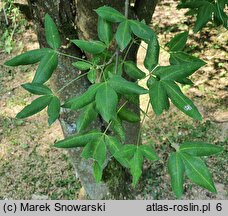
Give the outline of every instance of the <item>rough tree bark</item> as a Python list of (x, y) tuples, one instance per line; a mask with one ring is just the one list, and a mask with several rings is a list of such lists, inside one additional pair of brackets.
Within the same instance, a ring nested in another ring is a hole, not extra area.
[[(124, 12), (124, 0), (98, 0), (94, 1), (88, 0), (51, 0), (47, 1), (43, 0), (28, 0), (29, 5), (36, 28), (39, 42), (41, 47), (47, 46), (45, 41), (43, 19), (45, 14), (48, 13), (55, 21), (59, 29), (62, 38), (63, 44), (61, 51), (81, 58), (84, 54), (76, 47), (69, 43), (69, 39), (97, 39), (96, 24), (97, 26), (97, 15), (93, 10), (103, 5), (108, 5), (113, 7), (120, 11)], [(104, 198), (113, 199), (118, 199), (133, 198), (132, 191), (129, 190), (130, 179), (128, 173), (115, 162), (111, 162), (106, 168), (104, 174), (103, 182), (99, 184), (96, 184), (92, 174), (92, 170), (91, 161), (85, 160), (80, 158), (81, 149), (69, 150), (69, 154), (76, 171), (76, 175), (80, 180), (87, 194), (90, 199), (100, 199)], [(52, 84), (54, 89), (59, 89), (83, 72), (75, 69), (72, 65), (72, 61), (73, 60), (60, 55), (58, 68), (52, 79)], [(130, 8), (130, 16), (140, 20), (144, 19), (148, 23), (150, 22), (157, 0), (135, 0), (135, 6)], [(59, 119), (64, 133), (66, 137), (78, 131), (75, 125), (75, 120), (79, 113), (66, 110), (62, 110), (62, 113)], [(82, 94), (88, 88), (89, 84), (85, 77), (79, 82), (75, 82), (66, 87), (59, 95), (60, 99), (63, 101), (71, 97)], [(127, 139), (128, 143), (135, 143), (137, 132), (139, 128), (139, 124), (126, 124)], [(128, 59), (136, 60), (136, 56), (138, 47), (133, 47), (129, 53)], [(100, 128), (104, 127), (104, 123), (100, 120), (97, 120), (92, 127)], [(136, 111), (139, 107), (131, 105), (130, 107)]]

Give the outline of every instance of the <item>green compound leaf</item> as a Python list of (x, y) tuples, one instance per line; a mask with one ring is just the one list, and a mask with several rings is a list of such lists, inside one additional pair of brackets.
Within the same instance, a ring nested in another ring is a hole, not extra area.
[(158, 117), (164, 110), (168, 110), (169, 108), (169, 101), (168, 96), (166, 90), (160, 81), (158, 81), (154, 78), (151, 77), (150, 79), (154, 80), (149, 84), (149, 90), (150, 102), (155, 113)]
[(168, 80), (177, 81), (187, 77), (194, 73), (197, 70), (204, 65), (203, 64), (203, 63), (198, 61), (197, 62), (187, 63), (175, 65), (165, 66), (160, 66), (155, 69), (154, 73), (155, 75), (160, 77), (161, 80)]
[(183, 50), (186, 44), (188, 37), (188, 32), (186, 31), (181, 33), (180, 33), (174, 36), (171, 40), (171, 41), (166, 44), (166, 46), (168, 46), (170, 50), (170, 51), (174, 52), (175, 51), (179, 51)]
[(130, 167), (130, 161), (134, 155), (135, 152), (137, 148), (137, 146), (133, 145), (125, 145), (127, 144), (123, 145), (122, 146), (119, 150), (120, 151), (115, 151), (117, 152), (113, 155), (118, 162), (125, 167), (128, 168)]
[(156, 35), (153, 35), (150, 40), (148, 44), (148, 46), (146, 56), (144, 61), (144, 65), (147, 70), (151, 71), (158, 65), (159, 57), (160, 48), (159, 43), (157, 39)]
[(106, 145), (104, 140), (104, 136), (102, 136), (97, 139), (90, 142), (85, 146), (81, 155), (83, 157), (86, 159), (88, 159), (90, 158), (94, 160), (98, 163), (100, 167), (103, 167), (106, 157)]
[(117, 153), (123, 146), (116, 137), (110, 136), (105, 136), (105, 143), (107, 144), (108, 150), (112, 153), (110, 154), (115, 155), (115, 153)]
[(82, 61), (79, 61), (72, 63), (73, 66), (80, 70), (87, 70), (91, 68), (92, 66), (92, 65), (86, 62)]
[(53, 20), (50, 16), (51, 15), (46, 14), (45, 17), (45, 24), (44, 22), (45, 28), (45, 34), (47, 42), (51, 48), (56, 49), (60, 48), (61, 44), (61, 41), (59, 33), (56, 25)]
[(26, 83), (21, 85), (24, 89), (33, 94), (38, 95), (45, 95), (52, 94), (52, 91), (46, 86), (42, 84), (36, 83)]
[(118, 114), (119, 118), (126, 121), (134, 123), (135, 122), (139, 122), (140, 120), (140, 116), (134, 112), (124, 107), (123, 107), (119, 110)]
[(107, 46), (109, 45), (113, 38), (113, 35), (111, 23), (100, 17), (98, 19), (98, 36), (100, 40), (104, 42)]
[(150, 30), (150, 27), (143, 23), (136, 20), (130, 20), (129, 23), (130, 21), (130, 26), (133, 33), (135, 35), (139, 38), (147, 42), (149, 42), (152, 36), (155, 35), (155, 34), (151, 28)]
[(50, 95), (44, 95), (46, 96), (42, 96), (38, 98), (33, 101), (31, 101), (33, 102), (22, 109), (23, 110), (19, 112), (16, 116), (16, 118), (20, 118), (19, 119), (28, 117), (33, 115), (39, 112), (45, 108), (46, 107), (47, 107), (50, 102), (52, 98), (52, 96)]
[(117, 29), (116, 35), (116, 39), (118, 46), (119, 46), (121, 51), (122, 51), (127, 47), (130, 42), (132, 38), (131, 36), (131, 32), (130, 25), (128, 20), (125, 21), (119, 24), (118, 28)]
[(212, 177), (207, 167), (203, 161), (200, 158), (184, 153), (179, 154), (184, 162), (186, 174), (191, 181), (204, 188), (205, 188), (214, 193), (216, 193), (216, 189), (213, 182)]
[(194, 142), (190, 141), (192, 142), (184, 142), (184, 143), (180, 145), (180, 152), (188, 153), (189, 155), (198, 156), (209, 156), (215, 154), (221, 153), (224, 149), (223, 147), (218, 146), (202, 142), (197, 142), (199, 141)]
[(100, 132), (94, 131), (90, 131), (90, 132), (83, 134), (79, 134), (73, 135), (57, 142), (54, 145), (55, 147), (60, 148), (70, 148), (83, 147), (88, 143), (98, 139), (98, 138), (102, 136), (102, 133)]
[(113, 89), (117, 92), (121, 94), (145, 94), (149, 91), (140, 86), (135, 83), (131, 82), (126, 80), (120, 76), (116, 75), (114, 75), (108, 82)]
[(58, 118), (59, 117), (61, 104), (59, 98), (55, 96), (53, 96), (48, 106), (48, 118), (49, 116), (48, 120), (49, 126), (55, 122)]
[(32, 82), (34, 83), (38, 83), (42, 84), (49, 80), (49, 79), (56, 68), (57, 68), (58, 64), (58, 58), (57, 54), (53, 51), (47, 54), (42, 58), (37, 70), (35, 74), (34, 78)]
[(95, 162), (94, 160), (93, 167), (93, 173), (96, 183), (100, 183), (100, 182), (102, 178), (103, 169), (96, 160)]
[(91, 71), (90, 69), (87, 75), (88, 80), (92, 83), (95, 83), (97, 77), (97, 73), (95, 69), (91, 69)]
[(93, 41), (77, 40), (72, 40), (72, 42), (82, 50), (89, 53), (93, 54), (97, 54), (102, 53), (106, 48), (106, 46), (103, 42), (99, 41)]
[(101, 86), (98, 90), (96, 94), (96, 99), (95, 97), (96, 103), (96, 107), (98, 111), (102, 117), (106, 122), (109, 122), (111, 119), (116, 118), (116, 108), (118, 101), (118, 97), (116, 92), (106, 83), (105, 84)]
[(34, 64), (38, 62), (47, 54), (53, 51), (50, 50), (52, 49), (46, 48), (41, 48), (43, 49), (39, 49), (28, 51), (15, 57), (10, 60), (6, 61), (4, 64), (8, 66), (14, 66), (25, 65)]
[(129, 76), (130, 77), (134, 79), (140, 79), (145, 78), (146, 74), (138, 68), (134, 62), (132, 61), (125, 61), (124, 63), (124, 67), (126, 72)]
[(110, 126), (113, 132), (120, 138), (121, 142), (125, 142), (126, 138), (124, 128), (122, 124), (122, 122), (117, 116), (117, 118), (112, 120), (111, 125), (112, 126)]
[(99, 8), (95, 10), (98, 15), (102, 18), (108, 21), (116, 23), (117, 22), (122, 22), (126, 20), (125, 16), (118, 11), (111, 7), (105, 6), (101, 7), (99, 7)]
[(171, 178), (171, 183), (172, 189), (178, 199), (179, 198), (183, 195), (184, 173), (185, 169), (184, 167), (184, 164), (179, 153), (172, 153), (169, 158), (168, 161), (168, 171)]
[(130, 171), (133, 177), (132, 183), (134, 187), (135, 186), (139, 180), (139, 178), (140, 178), (142, 174), (143, 158), (142, 152), (137, 148), (135, 152), (133, 157), (130, 162)]
[(166, 90), (169, 97), (174, 105), (183, 112), (187, 115), (197, 120), (202, 120), (202, 117), (198, 110), (190, 99), (185, 96), (181, 91), (178, 85), (175, 83), (171, 81), (162, 81), (162, 84)]
[(194, 64), (196, 61), (199, 66), (201, 65), (202, 66), (206, 64), (207, 63), (202, 60), (196, 57), (190, 55), (184, 52), (180, 51), (176, 52), (172, 52), (170, 55), (170, 60), (169, 58), (170, 64), (175, 65), (187, 63)]
[(62, 107), (67, 108), (69, 108), (75, 110), (79, 109), (89, 104), (95, 100), (95, 96), (97, 91), (102, 85), (103, 84), (94, 84), (90, 86), (86, 92), (79, 96), (74, 97), (68, 100), (64, 103)]
[(159, 160), (159, 158), (156, 153), (150, 146), (146, 145), (141, 145), (140, 147), (139, 145), (139, 150), (140, 150), (143, 156), (152, 161), (157, 160)]
[(212, 13), (213, 13), (215, 9), (213, 5), (211, 3), (207, 2), (208, 3), (204, 5), (198, 9), (197, 19), (193, 30), (194, 30), (194, 33), (196, 33), (203, 28), (212, 17)]
[(85, 107), (84, 108), (80, 114), (76, 122), (77, 127), (77, 131), (80, 132), (86, 129), (87, 129), (88, 126), (96, 119), (98, 114), (96, 110), (95, 109), (95, 103), (92, 103), (90, 104)]

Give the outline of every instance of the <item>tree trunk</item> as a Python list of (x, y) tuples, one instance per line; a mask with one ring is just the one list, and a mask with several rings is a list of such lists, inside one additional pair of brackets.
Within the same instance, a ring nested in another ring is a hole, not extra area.
[[(97, 39), (97, 32), (96, 28), (97, 24), (97, 15), (93, 10), (103, 5), (108, 5), (113, 7), (120, 11), (124, 11), (124, 0), (99, 0), (95, 1), (87, 0), (51, 0), (47, 1), (41, 0), (29, 0), (29, 5), (33, 16), (33, 20), (36, 26), (38, 38), (41, 47), (47, 46), (45, 41), (43, 20), (46, 13), (48, 13), (55, 21), (59, 29), (62, 38), (63, 44), (61, 51), (65, 53), (80, 57), (84, 55), (77, 47), (69, 43), (69, 39)], [(128, 173), (117, 163), (112, 160), (105, 169), (102, 183), (96, 185), (92, 172), (92, 161), (82, 159), (80, 156), (82, 149), (71, 149), (69, 152), (70, 157), (76, 171), (76, 175), (80, 180), (87, 194), (90, 199), (100, 199), (104, 198), (113, 199), (124, 199), (133, 198), (132, 191), (129, 190), (130, 178)], [(73, 79), (82, 73), (82, 72), (72, 67), (72, 59), (61, 56), (59, 58), (59, 65), (51, 80), (53, 88), (55, 90), (59, 89), (68, 83)], [(129, 14), (131, 17), (143, 19), (148, 23), (151, 19), (157, 0), (135, 0), (135, 7), (131, 7)], [(66, 137), (77, 131), (75, 120), (79, 114), (78, 112), (74, 112), (63, 109), (59, 120), (61, 124), (64, 134)], [(88, 88), (89, 84), (86, 78), (82, 78), (79, 82), (74, 82), (65, 88), (59, 95), (60, 99), (64, 101), (69, 98), (82, 94)], [(127, 136), (126, 139), (128, 143), (135, 143), (139, 128), (139, 124), (130, 124), (125, 124)], [(128, 59), (136, 60), (137, 51), (138, 47), (134, 46), (129, 52)], [(91, 127), (100, 129), (106, 125), (99, 119)], [(139, 112), (139, 108), (131, 103), (130, 108)]]

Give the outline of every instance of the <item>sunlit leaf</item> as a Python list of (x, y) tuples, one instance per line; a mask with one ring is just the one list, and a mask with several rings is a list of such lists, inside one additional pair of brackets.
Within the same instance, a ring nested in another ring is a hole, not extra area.
[(188, 141), (190, 142), (185, 142), (180, 145), (180, 151), (186, 153), (187, 153), (194, 156), (209, 156), (215, 154), (221, 153), (224, 150), (223, 147), (218, 146), (202, 142), (197, 141), (193, 142), (194, 141)]
[(125, 16), (115, 9), (111, 7), (106, 6), (102, 6), (95, 10), (99, 16), (108, 21), (116, 23), (114, 22), (122, 22), (126, 20)]
[(6, 61), (4, 64), (8, 66), (14, 66), (25, 65), (34, 64), (38, 62), (47, 54), (53, 51), (50, 50), (52, 49), (46, 48), (41, 48), (43, 49), (39, 49), (28, 51), (15, 57), (10, 60)]
[(98, 35), (99, 39), (105, 43), (107, 45), (109, 45), (112, 39), (113, 39), (113, 35), (111, 23), (100, 17), (98, 19)]
[(172, 153), (169, 158), (168, 163), (168, 171), (171, 178), (171, 183), (173, 192), (174, 192), (177, 198), (180, 198), (183, 194), (184, 175), (185, 167), (184, 169), (184, 164), (179, 154), (180, 153)]
[(52, 94), (52, 91), (46, 86), (42, 84), (36, 83), (24, 83), (26, 84), (22, 84), (21, 86), (28, 91), (33, 94), (40, 95), (45, 95)]
[(142, 71), (140, 70), (133, 61), (125, 61), (124, 63), (124, 67), (126, 72), (129, 76), (130, 77), (134, 79), (141, 79), (145, 77), (147, 75)]
[(117, 43), (120, 48), (121, 51), (123, 51), (128, 45), (132, 38), (131, 35), (131, 33), (129, 21), (127, 21), (127, 20), (119, 24), (118, 29), (117, 27), (116, 38)]
[(213, 182), (212, 177), (207, 167), (203, 161), (199, 158), (185, 153), (181, 153), (180, 155), (184, 162), (186, 174), (190, 180), (200, 186), (205, 188), (214, 193), (216, 193), (216, 189)]
[(86, 129), (91, 123), (92, 122), (95, 120), (98, 114), (96, 110), (95, 109), (95, 105), (96, 104), (92, 103), (90, 104), (85, 107), (84, 108), (81, 112), (76, 122), (77, 127), (77, 131), (80, 132)]
[(178, 85), (171, 81), (162, 81), (162, 84), (166, 90), (169, 97), (174, 105), (183, 112), (187, 115), (197, 120), (202, 120), (202, 117), (198, 110), (190, 99), (185, 96), (181, 91)]
[(156, 153), (150, 146), (146, 145), (141, 145), (140, 144), (139, 149), (141, 152), (143, 156), (152, 161), (156, 160), (160, 159), (159, 158)]
[(57, 68), (58, 64), (58, 57), (57, 55), (54, 51), (47, 54), (42, 58), (37, 70), (36, 71), (35, 75), (32, 82), (34, 83), (38, 83), (42, 84), (49, 80), (49, 79), (56, 68)]
[(46, 14), (45, 17), (45, 24), (44, 22), (45, 28), (45, 34), (47, 42), (51, 48), (56, 49), (60, 48), (61, 44), (61, 41), (59, 33), (56, 25), (53, 20), (50, 16), (51, 15)]
[(73, 65), (73, 66), (80, 70), (87, 70), (91, 68), (93, 66), (91, 64), (83, 61), (78, 61), (71, 64)]
[(49, 116), (48, 121), (49, 125), (53, 124), (58, 118), (59, 117), (61, 104), (59, 98), (55, 96), (53, 96), (48, 106), (48, 118)]
[(93, 54), (97, 54), (101, 53), (106, 49), (106, 45), (103, 43), (99, 41), (93, 41), (77, 40), (72, 40), (72, 42), (82, 50), (89, 53)]
[(32, 102), (32, 103), (23, 108), (16, 116), (16, 118), (25, 118), (33, 115), (39, 112), (45, 108), (47, 107), (50, 102), (52, 98), (52, 96), (50, 95), (44, 95), (46, 96), (42, 96), (38, 98), (33, 101)]
[(170, 42), (167, 43), (167, 45), (172, 52), (175, 51), (179, 51), (183, 50), (186, 44), (188, 37), (188, 32), (186, 31), (181, 33), (180, 33), (174, 36), (170, 41)]

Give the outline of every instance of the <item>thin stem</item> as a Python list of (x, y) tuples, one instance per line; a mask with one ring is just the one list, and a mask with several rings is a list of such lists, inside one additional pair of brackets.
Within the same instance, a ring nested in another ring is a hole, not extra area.
[(88, 74), (88, 72), (87, 72), (85, 73), (84, 73), (80, 75), (74, 79), (69, 82), (64, 86), (57, 91), (57, 93), (60, 93), (62, 91), (68, 86), (74, 82), (78, 80)]
[[(125, 101), (117, 111), (117, 115), (123, 107), (129, 102), (127, 101)], [(106, 133), (111, 125), (113, 121), (110, 121), (103, 134), (107, 134)]]
[(6, 24), (8, 27), (9, 23), (8, 18), (6, 13), (5, 4), (3, 2), (3, 11)]
[(89, 61), (78, 57), (67, 54), (66, 53), (62, 53), (58, 51), (57, 52), (56, 50), (57, 54), (71, 58), (82, 61), (92, 64), (93, 63)]
[(115, 69), (115, 74), (119, 73), (118, 72), (119, 56), (119, 49), (117, 48), (116, 52), (116, 56)]
[(134, 40), (132, 40), (130, 44), (131, 45), (129, 45), (124, 57), (123, 62), (125, 61), (129, 52), (131, 48), (134, 43)]
[(139, 144), (142, 130), (142, 126), (144, 122), (148, 112), (149, 108), (150, 101), (149, 103), (149, 100), (146, 108), (146, 112), (145, 110), (144, 114), (140, 127), (138, 134), (137, 143), (137, 147)]
[(129, 7), (129, 0), (125, 0), (125, 17), (128, 18), (128, 13), (129, 9), (128, 11)]

